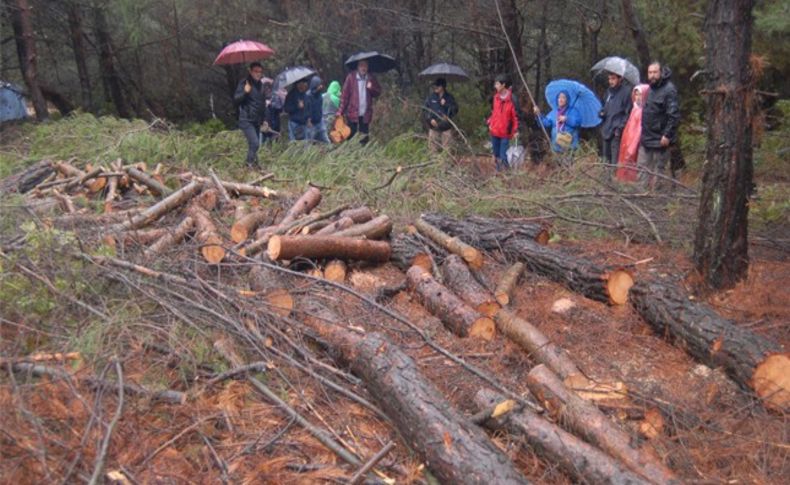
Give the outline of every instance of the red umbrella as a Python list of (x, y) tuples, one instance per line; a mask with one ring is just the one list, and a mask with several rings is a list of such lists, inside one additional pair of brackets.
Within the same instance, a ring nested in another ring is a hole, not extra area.
[(275, 53), (273, 49), (266, 45), (255, 41), (243, 40), (239, 40), (228, 45), (221, 51), (214, 61), (213, 65), (221, 65), (245, 63), (272, 57)]

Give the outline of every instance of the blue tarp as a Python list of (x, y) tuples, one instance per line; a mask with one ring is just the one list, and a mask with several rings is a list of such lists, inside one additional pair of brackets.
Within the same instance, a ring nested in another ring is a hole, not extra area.
[(27, 111), (22, 87), (17, 86), (0, 80), (0, 123), (8, 121), (23, 119), (27, 117)]

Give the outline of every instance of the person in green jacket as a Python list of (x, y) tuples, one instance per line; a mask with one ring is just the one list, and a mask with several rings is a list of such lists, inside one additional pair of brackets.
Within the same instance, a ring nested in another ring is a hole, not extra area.
[(335, 117), (340, 104), (341, 86), (338, 81), (332, 81), (323, 96), (322, 107), (322, 122), (324, 125), (324, 132), (327, 133), (333, 129), (331, 125)]

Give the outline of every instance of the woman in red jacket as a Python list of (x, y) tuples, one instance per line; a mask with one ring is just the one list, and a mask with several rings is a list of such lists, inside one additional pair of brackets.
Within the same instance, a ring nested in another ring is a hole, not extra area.
[(497, 171), (510, 168), (507, 159), (507, 152), (509, 144), (509, 140), (514, 137), (518, 129), (518, 120), (515, 107), (512, 96), (511, 83), (508, 77), (504, 75), (498, 75), (495, 80), (494, 84), (495, 92), (493, 100), (492, 112), (487, 121), (489, 132), (491, 136), (492, 148), (495, 159)]

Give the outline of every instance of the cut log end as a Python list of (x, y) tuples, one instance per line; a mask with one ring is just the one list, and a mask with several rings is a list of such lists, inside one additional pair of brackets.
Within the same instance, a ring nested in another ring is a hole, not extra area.
[(483, 265), (484, 260), (481, 252), (474, 248), (465, 248), (462, 252), (462, 257), (472, 269), (480, 269)]
[(277, 289), (267, 293), (264, 297), (264, 299), (268, 304), (273, 312), (280, 316), (285, 317), (289, 316), (294, 306), (294, 301), (292, 295), (285, 289)]
[(473, 337), (482, 339), (488, 341), (492, 340), (496, 336), (495, 323), (490, 317), (481, 317), (472, 324), (469, 330), (469, 337)]
[(425, 253), (420, 253), (415, 256), (412, 261), (411, 264), (415, 266), (419, 266), (429, 272), (433, 272), (433, 263), (432, 259), (430, 255)]
[(538, 232), (538, 233), (535, 238), (535, 241), (539, 244), (544, 245), (548, 244), (550, 237), (550, 233), (547, 229), (543, 229)]
[(324, 275), (325, 279), (339, 283), (343, 283), (345, 280), (347, 272), (347, 265), (341, 260), (334, 260), (327, 263), (324, 271)]
[(267, 251), (269, 258), (274, 261), (278, 260), (280, 254), (282, 249), (282, 241), (280, 236), (275, 235), (270, 238), (268, 242)]
[(221, 242), (218, 238), (209, 238), (204, 246), (201, 247), (200, 251), (206, 261), (211, 264), (218, 264), (225, 258), (226, 250), (222, 247)]
[(786, 354), (775, 354), (770, 356), (757, 366), (753, 374), (751, 385), (755, 392), (763, 401), (766, 407), (778, 411), (783, 412), (790, 409), (790, 355)]
[(626, 271), (622, 270), (619, 270), (610, 272), (607, 279), (607, 288), (611, 304), (622, 305), (627, 303), (630, 289), (634, 283), (633, 277)]
[(500, 293), (497, 293), (495, 296), (497, 302), (502, 306), (507, 306), (510, 302), (510, 297), (508, 293), (504, 292)]
[(476, 310), (483, 315), (487, 317), (492, 317), (497, 314), (501, 307), (499, 303), (492, 301), (487, 301), (489, 302), (484, 302), (476, 306)]

